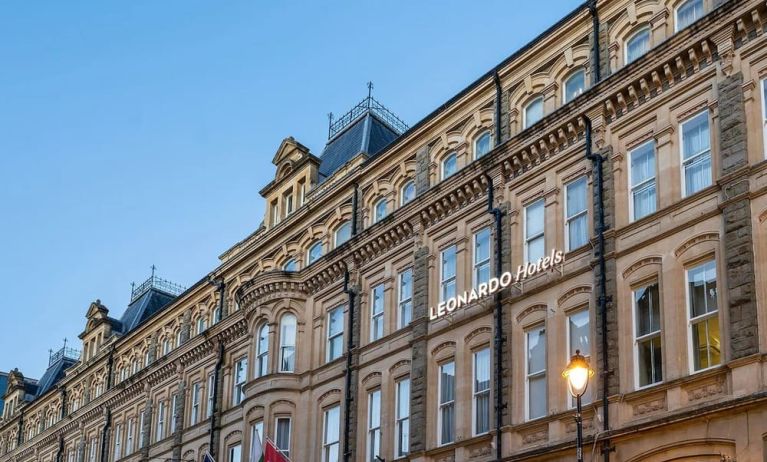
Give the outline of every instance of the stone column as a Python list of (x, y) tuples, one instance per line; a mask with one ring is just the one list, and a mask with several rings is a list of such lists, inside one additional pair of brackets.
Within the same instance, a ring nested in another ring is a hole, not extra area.
[(746, 115), (743, 94), (743, 75), (739, 72), (721, 80), (717, 85), (719, 94), (720, 163), (722, 169), (720, 181), (724, 197), (721, 206), (724, 223), (724, 234), (722, 238), (726, 279), (717, 285), (718, 290), (727, 290), (728, 307), (720, 307), (728, 310), (728, 322), (730, 361), (757, 353), (759, 349), (759, 341), (756, 296), (756, 283), (754, 273), (754, 248), (751, 209), (749, 194)]
[(151, 444), (151, 428), (153, 412), (153, 404), (150, 396), (148, 396), (149, 392), (149, 388), (147, 385), (147, 398), (144, 409), (144, 417), (143, 424), (139, 430), (143, 436), (140, 439), (144, 441), (140, 448), (140, 452), (143, 460), (147, 460), (149, 455), (149, 447)]
[(154, 333), (150, 339), (149, 348), (149, 365), (155, 362), (157, 358), (158, 340), (158, 334)]
[(410, 410), (410, 454), (421, 453), (426, 450), (427, 406), (428, 379), (427, 375), (428, 369), (427, 337), (428, 331), (428, 293), (429, 271), (429, 251), (427, 247), (421, 246), (414, 253), (413, 287), (412, 351), (410, 381), (411, 385)]
[(183, 315), (181, 326), (181, 344), (185, 343), (189, 340), (191, 332), (191, 310), (186, 310)]
[(186, 398), (186, 384), (183, 378), (183, 372), (179, 367), (179, 378), (175, 407), (172, 411), (173, 412), (172, 416), (174, 423), (175, 431), (173, 435), (173, 442), (172, 457), (177, 460), (180, 460), (182, 455), (184, 419), (184, 415)]
[(426, 192), (430, 186), (430, 168), (431, 160), (428, 146), (424, 146), (416, 152), (416, 171), (415, 175), (416, 195), (418, 196)]

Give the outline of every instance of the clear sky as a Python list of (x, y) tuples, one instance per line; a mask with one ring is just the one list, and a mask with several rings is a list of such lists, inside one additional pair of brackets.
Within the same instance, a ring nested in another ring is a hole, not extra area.
[(125, 0), (6, 0), (0, 3), (0, 280), (0, 372), (17, 367), (27, 376), (38, 378), (47, 366), (48, 348), (59, 349), (65, 337), (78, 348), (89, 303), (98, 298), (119, 318), (129, 301), (131, 281), (142, 282), (155, 264), (159, 275), (188, 287), (216, 267), (220, 253), (256, 229), (263, 217), (263, 202), (257, 191), (274, 177), (272, 158), (282, 139), (292, 135), (319, 155), (327, 138), (327, 113), (343, 114), (366, 95), (366, 81), (374, 81), (374, 96), (412, 125), (576, 7), (580, 0), (508, 1), (387, 1)]

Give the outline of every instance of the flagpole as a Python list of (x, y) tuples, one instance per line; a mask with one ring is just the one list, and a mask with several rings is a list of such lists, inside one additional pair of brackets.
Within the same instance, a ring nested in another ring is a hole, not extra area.
[(284, 451), (279, 448), (275, 442), (268, 437), (264, 436), (264, 440), (267, 441), (272, 444), (272, 445), (284, 458), (288, 460), (288, 462), (292, 462), (292, 459), (284, 453)]

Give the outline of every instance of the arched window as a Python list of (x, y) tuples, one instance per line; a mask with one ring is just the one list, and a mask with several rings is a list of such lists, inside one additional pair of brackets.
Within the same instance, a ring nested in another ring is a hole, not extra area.
[(280, 324), (280, 372), (295, 372), (295, 357), (296, 335), (296, 317), (292, 314), (288, 313), (283, 315)]
[(675, 12), (675, 31), (680, 31), (696, 21), (704, 15), (704, 5), (703, 0), (688, 0), (678, 7)]
[(531, 126), (542, 119), (544, 114), (543, 105), (543, 97), (537, 97), (526, 105), (523, 112), (523, 128), (527, 128)]
[(456, 153), (450, 153), (447, 157), (443, 159), (441, 166), (441, 178), (444, 180), (456, 173), (457, 169), (457, 157)]
[(336, 229), (335, 236), (335, 247), (337, 247), (349, 240), (351, 237), (351, 221), (345, 221)]
[(626, 43), (625, 52), (625, 64), (629, 64), (643, 55), (650, 49), (650, 31), (649, 27), (645, 27), (633, 34)]
[(283, 267), (283, 271), (288, 272), (296, 272), (298, 269), (298, 264), (296, 260), (294, 259), (290, 259), (284, 263)]
[(490, 131), (487, 131), (482, 134), (477, 139), (474, 144), (474, 151), (475, 159), (482, 157), (490, 151), (492, 147), (492, 137)]
[(585, 88), (585, 72), (583, 69), (579, 69), (570, 75), (565, 82), (563, 90), (563, 103), (566, 104), (574, 99), (584, 92)]
[(201, 314), (197, 321), (197, 334), (199, 334), (203, 333), (206, 329), (206, 321), (205, 316)]
[(375, 203), (374, 208), (374, 215), (373, 224), (381, 220), (386, 217), (388, 212), (387, 207), (387, 202), (385, 198), (381, 198)]
[(308, 251), (307, 260), (307, 264), (311, 264), (317, 260), (322, 256), (323, 250), (321, 241), (317, 241), (312, 244)]
[(220, 306), (217, 306), (214, 311), (213, 314), (213, 319), (212, 324), (215, 324), (221, 321), (223, 315), (222, 310)]
[(415, 181), (410, 180), (403, 185), (401, 189), (400, 198), (400, 205), (404, 205), (408, 203), (414, 199), (416, 194)]
[(268, 374), (268, 352), (269, 348), (268, 325), (264, 324), (258, 331), (257, 355), (257, 365), (256, 372), (257, 378)]

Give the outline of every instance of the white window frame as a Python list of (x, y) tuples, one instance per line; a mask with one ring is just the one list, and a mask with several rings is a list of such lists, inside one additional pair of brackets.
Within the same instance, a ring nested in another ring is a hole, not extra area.
[[(489, 347), (484, 347), (471, 353), (472, 354), (472, 435), (476, 436), (489, 433), (491, 426), (491, 410), (492, 406), (490, 402), (491, 398), (491, 386), (489, 382), (487, 389), (478, 391), (476, 388), (477, 378), (477, 361), (479, 353), (487, 352), (488, 364), (488, 373), (490, 378), (492, 375), (492, 370), (493, 361), (492, 354)], [(487, 395), (488, 405), (488, 413), (487, 430), (483, 432), (479, 433), (477, 429), (477, 417), (478, 408), (477, 404), (478, 398), (482, 395)]]
[[(446, 247), (440, 252), (440, 302), (448, 300), (445, 293), (448, 285), (452, 283), (455, 289), (454, 291), (457, 295), (457, 281), (458, 267), (457, 256), (458, 252), (457, 245), (453, 244)], [(445, 275), (445, 254), (452, 249), (454, 261), (454, 274), (446, 278)]]
[[(626, 40), (623, 47), (624, 55), (624, 65), (627, 65), (639, 59), (643, 56), (647, 54), (652, 48), (652, 31), (649, 25), (645, 24), (632, 33)], [(643, 32), (648, 32), (648, 48), (643, 54), (636, 57), (632, 60), (629, 60), (628, 52), (629, 44), (630, 42)]]
[[(522, 110), (523, 126), (523, 130), (529, 128), (544, 118), (545, 118), (545, 109), (544, 105), (545, 103), (544, 99), (542, 95), (538, 95), (526, 103)], [(531, 123), (528, 119), (528, 111), (536, 102), (540, 102), (541, 106), (541, 118)]]
[[(706, 13), (706, 0), (687, 0), (678, 5), (674, 10), (674, 29), (675, 33), (680, 31), (688, 27), (703, 17)], [(700, 1), (702, 12), (702, 16), (696, 19), (691, 23), (680, 28), (679, 22), (679, 18), (678, 13), (681, 8), (687, 4), (694, 1)]]
[[(268, 324), (264, 323), (259, 328), (257, 331), (256, 348), (256, 365), (255, 376), (256, 378), (268, 375), (269, 371), (268, 359), (269, 353), (269, 328)], [(266, 335), (265, 339), (266, 341), (264, 350), (261, 349), (261, 334), (265, 331)]]
[[(456, 430), (455, 426), (456, 422), (455, 408), (456, 402), (456, 393), (455, 393), (457, 374), (456, 360), (452, 359), (440, 364), (438, 368), (438, 379), (437, 402), (438, 406), (437, 415), (437, 434), (438, 446), (441, 446), (454, 443), (456, 440)], [(453, 367), (453, 398), (451, 401), (441, 402), (442, 380), (442, 371), (444, 367), (451, 364)], [(449, 406), (452, 406), (453, 410), (453, 439), (450, 441), (443, 441), (442, 420), (443, 409)]]
[[(472, 254), (473, 262), (472, 273), (473, 285), (472, 287), (477, 288), (480, 282), (479, 279), (479, 273), (482, 268), (486, 266), (488, 269), (488, 282), (493, 276), (492, 272), (493, 238), (491, 227), (486, 227), (477, 231), (473, 236), (473, 256)], [(479, 253), (478, 250), (478, 238), (481, 233), (487, 233), (488, 255), (486, 259), (478, 260)]]
[[(585, 352), (581, 350), (581, 354), (585, 357), (588, 363), (591, 364), (592, 334), (592, 322), (591, 313), (588, 306), (581, 309), (576, 309), (567, 313), (566, 341), (568, 352), (568, 359), (572, 357), (576, 352), (571, 349), (572, 344), (571, 317), (585, 313), (587, 314), (588, 320), (588, 332), (589, 352)], [(591, 380), (591, 387), (588, 387), (582, 398), (584, 404), (593, 402), (591, 390), (593, 390), (595, 385)], [(574, 398), (570, 397), (568, 408), (575, 408), (576, 402)]]
[(97, 438), (91, 438), (89, 448), (89, 462), (96, 462), (97, 444)]
[[(548, 352), (548, 334), (545, 324), (539, 324), (525, 329), (525, 347), (524, 351), (525, 373), (525, 421), (531, 421), (541, 419), (549, 415), (548, 388), (549, 381), (547, 372)], [(544, 376), (546, 388), (546, 403), (545, 407), (546, 411), (543, 416), (531, 417), (530, 412), (530, 383), (531, 379), (539, 378)], [(539, 371), (531, 372), (529, 369), (529, 334), (534, 331), (542, 331), (545, 337), (544, 342), (544, 369)]]
[[(407, 268), (400, 272), (398, 276), (398, 328), (400, 329), (405, 327), (412, 322), (413, 300), (413, 272), (412, 268)], [(410, 293), (405, 296), (403, 293), (403, 283), (405, 275), (409, 275), (410, 281)], [(407, 313), (407, 321), (406, 323), (404, 314)]]
[[(247, 357), (243, 356), (235, 361), (233, 379), (233, 394), (232, 399), (233, 405), (239, 405), (245, 397), (245, 394), (243, 388), (247, 381), (248, 371), (247, 373), (248, 366)], [(242, 371), (241, 376), (238, 371), (238, 370)]]
[[(376, 456), (380, 456), (382, 427), (381, 424), (381, 404), (382, 402), (381, 389), (379, 388), (369, 392), (368, 395), (367, 430), (366, 434), (367, 448), (367, 458), (368, 462), (377, 462)], [(377, 426), (374, 426), (373, 415), (375, 399), (375, 395), (377, 395), (378, 413), (378, 419)], [(376, 443), (378, 447), (378, 452), (375, 451)]]
[(215, 378), (214, 374), (209, 374), (207, 381), (207, 395), (206, 418), (211, 417), (213, 412), (213, 407), (215, 396), (214, 397), (215, 389)]
[[(628, 151), (627, 173), (627, 177), (629, 189), (628, 193), (629, 205), (629, 222), (633, 222), (638, 221), (657, 212), (658, 210), (658, 198), (657, 181), (658, 171), (657, 164), (658, 160), (657, 151), (657, 147), (653, 138), (637, 145)], [(653, 147), (654, 171), (654, 175), (650, 178), (644, 180), (637, 185), (632, 185), (632, 175), (631, 160), (634, 153), (643, 147), (651, 143)], [(635, 218), (634, 209), (635, 209), (634, 198), (634, 191), (643, 189), (648, 186), (652, 182), (655, 187), (655, 207), (653, 211), (641, 217)]]
[[(384, 316), (385, 312), (385, 287), (383, 283), (373, 286), (371, 290), (370, 301), (370, 342), (373, 342), (381, 338), (385, 335), (385, 320)], [(380, 290), (380, 312), (376, 312), (376, 292)], [(380, 326), (380, 333), (376, 331), (378, 326)]]
[[(296, 354), (296, 343), (298, 332), (298, 324), (296, 315), (292, 313), (286, 313), (282, 315), (280, 322), (280, 362), (279, 371), (283, 373), (295, 373), (297, 359)], [(290, 318), (292, 316), (294, 333), (293, 334), (294, 340), (292, 344), (287, 343), (285, 339), (286, 336), (283, 327), (286, 319)], [(283, 367), (285, 359), (285, 352), (292, 348), (293, 355), (293, 364), (291, 369)]]
[(190, 426), (195, 425), (198, 421), (200, 414), (200, 400), (201, 388), (201, 384), (199, 381), (192, 384), (192, 394), (190, 418)]
[[(375, 201), (373, 208), (373, 218), (372, 222), (373, 224), (377, 223), (387, 217), (389, 213), (388, 208), (388, 202), (386, 198), (382, 197)], [(383, 205), (383, 209), (379, 208)]]
[[(586, 72), (584, 68), (580, 67), (569, 74), (567, 78), (565, 79), (562, 90), (562, 100), (563, 104), (567, 104), (585, 92), (588, 87), (586, 80)], [(574, 78), (579, 74), (583, 74), (583, 86), (578, 94), (571, 99), (568, 98), (567, 89), (568, 83)]]
[[(633, 350), (634, 380), (635, 390), (640, 390), (655, 386), (664, 382), (665, 378), (665, 363), (662, 352), (664, 348), (663, 335), (663, 325), (662, 321), (663, 313), (663, 307), (659, 305), (659, 330), (642, 335), (640, 339), (637, 335), (638, 322), (636, 297), (635, 292), (638, 290), (644, 289), (656, 284), (658, 285), (658, 303), (660, 303), (660, 285), (659, 281), (655, 280), (646, 283), (631, 290), (632, 310), (632, 326)], [(662, 378), (657, 381), (649, 383), (646, 385), (640, 385), (639, 374), (639, 342), (651, 340), (656, 337), (659, 337), (661, 342), (661, 372)]]
[[(570, 230), (570, 222), (585, 215), (587, 224), (586, 231), (586, 245), (588, 244), (590, 236), (590, 228), (588, 220), (589, 207), (588, 206), (588, 178), (584, 175), (572, 180), (565, 185), (564, 202), (565, 228), (565, 251), (568, 252), (576, 249), (571, 247), (569, 234)], [(573, 185), (581, 180), (585, 181), (586, 208), (582, 211), (578, 212), (572, 216), (568, 216), (568, 189)]]
[(767, 93), (767, 78), (761, 79), (761, 100), (762, 104), (761, 113), (762, 124), (763, 140), (763, 145), (764, 157), (767, 158), (767, 98), (764, 93)]
[[(395, 433), (394, 438), (395, 458), (403, 457), (409, 452), (410, 404), (410, 377), (406, 377), (399, 380), (395, 383)], [(405, 383), (407, 381), (407, 388), (408, 392), (407, 396), (404, 396), (404, 402), (407, 403), (407, 416), (400, 415), (400, 402), (403, 398), (401, 389), (401, 385)], [(404, 434), (407, 442), (407, 448), (402, 449), (401, 444), (400, 434)], [(404, 422), (407, 422), (407, 431), (403, 433), (403, 426)]]
[[(345, 328), (344, 324), (345, 320), (344, 306), (338, 306), (328, 311), (327, 318), (326, 341), (326, 362), (330, 362), (343, 356), (344, 352), (344, 348), (343, 341)], [(340, 310), (341, 314), (341, 330), (333, 335), (330, 330), (332, 314), (338, 310)], [(331, 357), (331, 346), (333, 341), (340, 337), (341, 339), (341, 346), (340, 351), (337, 357)]]
[[(695, 353), (693, 347), (693, 338), (692, 331), (693, 325), (701, 322), (705, 322), (712, 318), (719, 317), (720, 310), (719, 303), (719, 285), (720, 281), (717, 263), (715, 259), (710, 259), (685, 268), (685, 295), (686, 301), (685, 305), (686, 309), (688, 345), (688, 361), (690, 374), (695, 374), (709, 370), (721, 366), (724, 353), (724, 348), (720, 353), (720, 362), (701, 369), (695, 369)], [(703, 267), (713, 263), (716, 278), (717, 302), (716, 310), (698, 316), (694, 318), (691, 317), (691, 310), (689, 284), (689, 275), (690, 271)], [(718, 323), (720, 330), (720, 340), (722, 323), (720, 318)]]
[[(117, 424), (115, 430), (115, 435), (113, 447), (114, 451), (114, 460), (116, 461), (122, 458), (122, 424)], [(70, 451), (70, 457), (74, 454)]]
[[(415, 186), (415, 180), (411, 179), (406, 181), (400, 189), (400, 206), (403, 206), (415, 199), (416, 195)], [(408, 187), (413, 187), (413, 197), (409, 201), (406, 197), (406, 191)]]
[[(290, 453), (290, 447), (292, 432), (292, 418), (285, 416), (277, 416), (274, 421), (275, 422), (274, 435), (274, 441), (275, 447), (285, 455), (289, 457)], [(279, 440), (277, 433), (279, 429), (279, 422), (282, 420), (287, 420), (288, 424), (288, 434), (287, 436), (288, 448), (281, 448), (276, 445)]]
[(176, 431), (176, 408), (178, 401), (178, 394), (173, 394), (171, 400), (170, 413), (170, 435), (174, 434)]
[(140, 449), (145, 446), (145, 437), (144, 426), (146, 417), (146, 413), (142, 410), (140, 413), (139, 422), (138, 429), (137, 427), (138, 433), (138, 448)]
[[(708, 156), (710, 164), (710, 171), (709, 182), (706, 187), (713, 185), (713, 177), (714, 169), (711, 144), (711, 121), (708, 108), (687, 118), (679, 124), (679, 150), (681, 181), (681, 189), (682, 197), (687, 197), (696, 194), (699, 190), (688, 194), (686, 188), (686, 170), (689, 164), (692, 164), (699, 159)], [(705, 114), (709, 130), (709, 147), (708, 149), (695, 154), (685, 161), (684, 157), (684, 148), (685, 144), (684, 135), (684, 126)]]
[[(325, 409), (323, 413), (323, 423), (322, 446), (322, 462), (340, 462), (338, 458), (335, 461), (329, 460), (329, 454), (330, 450), (333, 446), (337, 447), (336, 451), (339, 456), (342, 456), (341, 452), (340, 437), (341, 431), (340, 426), (341, 420), (340, 409), (340, 405), (335, 405)], [(337, 411), (338, 419), (338, 427), (337, 431), (338, 437), (335, 441), (328, 441), (328, 431), (330, 427), (329, 422), (331, 411)]]
[(158, 402), (157, 422), (156, 425), (155, 437), (155, 441), (159, 441), (165, 438), (165, 434), (164, 433), (165, 429), (166, 409), (166, 401), (162, 400)]
[[(490, 130), (484, 130), (474, 141), (473, 151), (474, 161), (486, 155), (493, 150), (493, 139), (492, 134)], [(480, 154), (478, 149), (479, 143), (486, 135), (489, 141), (488, 148), (486, 152)]]
[[(324, 249), (323, 250), (323, 245), (321, 240), (316, 240), (318, 241), (314, 241), (307, 251), (307, 266), (317, 261), (322, 258)], [(314, 249), (318, 247), (320, 248), (320, 252), (314, 260), (311, 256), (313, 248)]]
[[(544, 256), (546, 252), (546, 239), (545, 235), (546, 221), (546, 206), (544, 197), (530, 203), (524, 207), (524, 233), (525, 237), (524, 246), (524, 262), (530, 262), (529, 253), (529, 243), (542, 237), (544, 242)], [(541, 232), (532, 236), (527, 236), (527, 231), (528, 215), (529, 209), (535, 206), (540, 203), (543, 211), (543, 224)]]
[[(334, 236), (334, 247), (338, 247), (351, 239), (352, 235), (351, 230), (351, 221), (347, 220), (341, 223), (336, 229)], [(343, 227), (348, 227), (349, 231), (349, 236), (343, 240), (339, 240), (339, 233), (345, 228)]]
[[(443, 181), (458, 172), (458, 156), (456, 152), (452, 151), (440, 161), (440, 171), (441, 175), (440, 177)], [(445, 168), (447, 161), (451, 158), (455, 158), (455, 171), (449, 174), (446, 174)]]
[[(227, 462), (242, 462), (242, 448), (241, 443), (237, 443), (228, 447), (227, 455), (228, 457)], [(236, 459), (235, 457), (236, 454)]]
[(204, 332), (207, 328), (207, 324), (206, 319), (204, 315), (200, 315), (200, 316), (197, 321), (197, 333), (198, 335)]
[(255, 442), (256, 435), (258, 436), (259, 442), (262, 448), (265, 444), (263, 432), (263, 420), (259, 419), (254, 422), (251, 426), (251, 438), (250, 443), (252, 448)]

